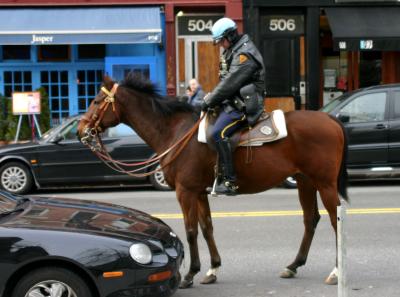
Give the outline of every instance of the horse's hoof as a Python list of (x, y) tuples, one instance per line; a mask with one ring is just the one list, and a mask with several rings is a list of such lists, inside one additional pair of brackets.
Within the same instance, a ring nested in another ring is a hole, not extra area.
[(217, 281), (217, 277), (218, 276), (214, 275), (210, 274), (212, 275), (206, 275), (201, 282), (201, 284), (211, 284), (216, 282)]
[(335, 267), (330, 274), (325, 280), (325, 284), (330, 285), (337, 285), (338, 281), (338, 271), (337, 267)]
[(294, 278), (296, 275), (296, 271), (293, 271), (287, 268), (285, 268), (284, 271), (281, 272), (280, 277), (283, 278)]
[(337, 285), (338, 281), (338, 277), (335, 275), (331, 275), (327, 277), (325, 281), (325, 284), (330, 285)]
[(182, 280), (179, 286), (180, 289), (185, 289), (189, 288), (193, 286), (193, 280), (188, 280), (184, 279), (183, 282)]

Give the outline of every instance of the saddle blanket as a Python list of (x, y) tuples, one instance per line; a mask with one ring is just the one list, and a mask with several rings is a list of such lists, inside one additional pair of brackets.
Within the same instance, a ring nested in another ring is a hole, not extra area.
[[(245, 129), (239, 132), (241, 137), (238, 140), (238, 146), (260, 146), (267, 142), (272, 142), (287, 136), (287, 131), (285, 119), (284, 114), (282, 110), (275, 110), (270, 113), (263, 113), (257, 123), (250, 129)], [(198, 137), (198, 141), (203, 143), (207, 143), (207, 131), (209, 118), (209, 114), (205, 117), (204, 117), (199, 126)], [(232, 138), (235, 138), (236, 133)]]

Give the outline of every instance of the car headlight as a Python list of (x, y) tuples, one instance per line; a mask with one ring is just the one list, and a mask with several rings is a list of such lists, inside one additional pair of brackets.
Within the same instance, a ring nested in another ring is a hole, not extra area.
[(152, 260), (152, 253), (150, 249), (146, 244), (140, 243), (136, 243), (131, 246), (129, 250), (131, 257), (137, 262), (141, 264), (149, 264)]
[(169, 247), (165, 249), (166, 252), (170, 257), (175, 258), (179, 255), (178, 254), (177, 250), (173, 247)]

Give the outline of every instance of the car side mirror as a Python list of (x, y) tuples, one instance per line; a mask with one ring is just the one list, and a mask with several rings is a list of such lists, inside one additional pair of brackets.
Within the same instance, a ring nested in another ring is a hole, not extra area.
[(63, 139), (64, 141), (64, 138), (62, 134), (57, 134), (52, 140), (51, 142), (53, 143), (57, 143), (56, 144), (62, 141)]
[(350, 116), (347, 114), (338, 114), (337, 118), (343, 123), (348, 123), (350, 120)]

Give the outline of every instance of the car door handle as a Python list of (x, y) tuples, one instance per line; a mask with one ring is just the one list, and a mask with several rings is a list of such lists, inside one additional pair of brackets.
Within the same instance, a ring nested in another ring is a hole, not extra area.
[(377, 124), (375, 127), (375, 129), (379, 129), (380, 130), (388, 128), (388, 126), (384, 124)]

